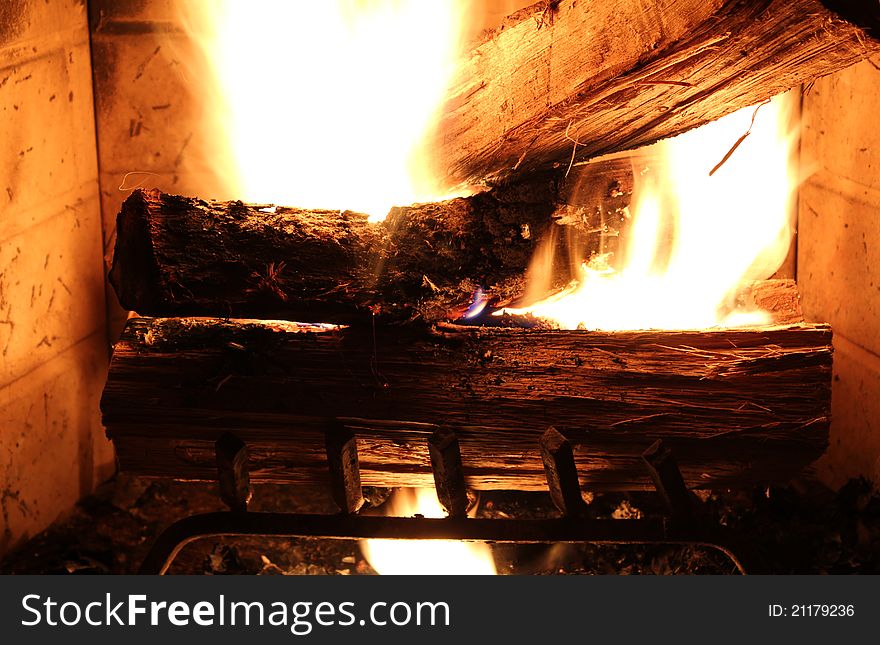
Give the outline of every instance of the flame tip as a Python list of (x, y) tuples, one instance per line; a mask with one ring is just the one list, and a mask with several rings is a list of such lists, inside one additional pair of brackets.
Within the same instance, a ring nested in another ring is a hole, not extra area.
[[(491, 548), (487, 544), (442, 540), (406, 540), (372, 539), (361, 541), (361, 548), (367, 560), (377, 573), (389, 575), (497, 575)], [(397, 489), (386, 503), (386, 514), (396, 516), (445, 517), (445, 513), (438, 501), (434, 489), (427, 488), (411, 489)]]
[[(770, 277), (784, 261), (791, 239), (792, 194), (799, 181), (791, 163), (796, 138), (792, 133), (793, 95), (787, 94), (748, 108), (642, 150), (641, 155), (663, 160), (634, 173), (636, 181), (631, 203), (622, 212), (630, 224), (620, 258), (599, 252), (582, 266), (576, 288), (544, 298), (535, 304), (509, 313), (528, 313), (555, 321), (563, 328), (605, 330), (691, 329), (766, 324), (770, 316), (758, 311), (729, 310), (726, 306), (731, 291), (746, 281)], [(547, 272), (553, 263), (545, 259), (542, 264)]]

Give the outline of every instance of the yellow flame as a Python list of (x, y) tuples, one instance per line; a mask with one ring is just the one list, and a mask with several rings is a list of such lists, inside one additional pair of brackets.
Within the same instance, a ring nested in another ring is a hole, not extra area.
[[(763, 324), (769, 319), (760, 311), (726, 311), (730, 297), (744, 281), (769, 278), (783, 263), (791, 243), (794, 193), (798, 183), (793, 158), (796, 140), (791, 128), (795, 97), (783, 94), (757, 110), (755, 105), (647, 149), (644, 153), (659, 159), (658, 172), (637, 181), (630, 206), (633, 216), (620, 268), (611, 267), (608, 256), (597, 256), (582, 267), (579, 284), (530, 307), (506, 310), (511, 313), (526, 313), (556, 321), (561, 327), (614, 330), (633, 329), (678, 329)], [(747, 130), (751, 132), (712, 176), (708, 174)]]
[[(308, 208), (337, 208), (366, 212), (376, 219), (383, 219), (392, 205), (446, 198), (444, 187), (436, 185), (428, 170), (428, 155), (419, 147), (433, 123), (458, 59), (465, 1), (429, 2), (422, 0), (327, 0), (304, 2), (272, 2), (265, 0), (200, 0), (183, 3), (181, 18), (189, 36), (201, 47), (208, 78), (189, 78), (210, 96), (204, 122), (215, 142), (207, 163), (213, 165), (224, 192), (249, 201), (279, 203)], [(187, 70), (192, 77), (203, 70)]]
[[(361, 546), (365, 556), (375, 571), (384, 575), (439, 575), (446, 574), (495, 575), (496, 571), (492, 554), (488, 544), (440, 540), (396, 540), (374, 539), (362, 541)], [(389, 516), (411, 516), (419, 514), (425, 517), (443, 517), (444, 513), (432, 489), (423, 488), (419, 489), (398, 489), (387, 503)]]

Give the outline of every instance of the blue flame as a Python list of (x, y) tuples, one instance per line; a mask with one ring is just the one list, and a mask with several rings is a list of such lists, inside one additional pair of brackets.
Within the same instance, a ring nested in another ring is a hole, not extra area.
[(471, 319), (479, 315), (485, 308), (488, 302), (488, 298), (481, 288), (477, 288), (474, 294), (472, 302), (462, 317), (464, 319)]

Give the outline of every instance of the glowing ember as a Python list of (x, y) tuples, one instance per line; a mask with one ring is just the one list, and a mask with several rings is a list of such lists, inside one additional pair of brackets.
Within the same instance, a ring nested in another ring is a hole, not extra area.
[[(785, 260), (792, 234), (793, 195), (798, 182), (790, 163), (796, 139), (791, 130), (793, 97), (784, 94), (759, 108), (748, 107), (729, 116), (649, 148), (646, 153), (660, 158), (658, 173), (637, 179), (632, 204), (633, 220), (622, 260), (615, 269), (607, 256), (597, 256), (583, 266), (579, 282), (566, 291), (523, 309), (507, 309), (508, 313), (528, 313), (557, 322), (562, 327), (613, 330), (636, 329), (682, 329), (767, 323), (766, 313), (755, 311), (729, 313), (728, 302), (743, 281), (769, 278)], [(710, 172), (751, 126), (750, 133), (710, 177)]]
[[(491, 551), (487, 544), (439, 540), (387, 540), (375, 539), (362, 541), (361, 546), (365, 556), (373, 568), (380, 574), (391, 575), (469, 574), (474, 575), (495, 575), (496, 571)], [(389, 516), (412, 516), (418, 514), (428, 517), (443, 517), (444, 513), (432, 489), (399, 489), (387, 503)]]
[(248, 0), (201, 0), (183, 3), (183, 23), (204, 52), (208, 77), (195, 76), (200, 70), (189, 70), (190, 82), (202, 84), (210, 106), (204, 124), (216, 147), (206, 160), (226, 193), (250, 201), (289, 204), (307, 208), (341, 208), (368, 213), (376, 219), (383, 219), (392, 205), (444, 199), (447, 189), (434, 185), (420, 143), (433, 123), (454, 69), (461, 36), (463, 1), (429, 2), (422, 0), (331, 0), (316, 2), (272, 2)]

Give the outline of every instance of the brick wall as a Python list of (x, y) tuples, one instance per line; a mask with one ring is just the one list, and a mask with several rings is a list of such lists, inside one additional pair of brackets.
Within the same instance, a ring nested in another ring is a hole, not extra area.
[(800, 190), (798, 267), (797, 272), (805, 314), (811, 319), (831, 322), (835, 335), (834, 378), (832, 396), (832, 429), (830, 449), (818, 465), (821, 476), (834, 486), (844, 483), (849, 477), (863, 475), (880, 484), (880, 70), (867, 61), (815, 82), (804, 97), (804, 122), (801, 165), (815, 171)]
[(112, 450), (103, 435), (97, 404), (104, 379), (108, 354), (105, 327), (100, 206), (98, 192), (89, 42), (84, 0), (53, 0), (49, 2), (5, 0), (0, 5), (0, 270), (0, 554), (45, 528), (112, 471)]

